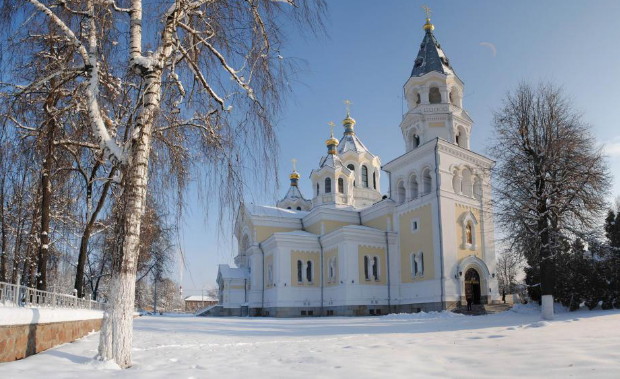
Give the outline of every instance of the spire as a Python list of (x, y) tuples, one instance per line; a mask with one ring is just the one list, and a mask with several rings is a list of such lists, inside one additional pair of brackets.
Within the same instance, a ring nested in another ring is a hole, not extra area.
[(292, 171), (289, 176), (290, 180), (290, 186), (285, 196), (281, 200), (276, 203), (277, 207), (285, 209), (297, 210), (301, 210), (305, 211), (309, 209), (311, 205), (310, 201), (305, 199), (302, 194), (298, 186), (298, 181), (300, 176), (296, 169), (296, 159), (292, 159)]
[(421, 76), (430, 72), (435, 71), (444, 74), (454, 74), (452, 67), (450, 65), (449, 60), (442, 50), (440, 45), (433, 34), (434, 26), (430, 21), (431, 10), (426, 6), (422, 6), (426, 13), (426, 22), (423, 26), (425, 34), (417, 56), (414, 62), (414, 66), (412, 70), (411, 76)]
[(348, 151), (353, 151), (357, 153), (368, 152), (368, 150), (361, 141), (355, 134), (354, 127), (357, 121), (351, 117), (350, 112), (350, 105), (353, 103), (349, 100), (345, 100), (344, 102), (346, 106), (346, 116), (342, 123), (345, 129), (344, 134), (340, 141), (338, 148), (338, 154), (342, 155)]

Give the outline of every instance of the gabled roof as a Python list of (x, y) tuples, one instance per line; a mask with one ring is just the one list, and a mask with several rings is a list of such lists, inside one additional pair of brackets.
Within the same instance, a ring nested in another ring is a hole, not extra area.
[(218, 272), (219, 270), (218, 276), (221, 276), (222, 279), (245, 279), (249, 278), (249, 272), (247, 268), (241, 268), (231, 267), (227, 264), (222, 264), (218, 265)]
[(334, 154), (327, 154), (327, 156), (322, 157), (318, 168), (322, 168), (326, 166), (334, 168), (334, 169), (340, 167), (344, 167), (344, 165), (338, 156)]
[(414, 62), (414, 66), (411, 73), (411, 77), (418, 77), (428, 73), (434, 71), (444, 74), (452, 74), (456, 75), (454, 71), (450, 65), (449, 60), (441, 48), (441, 47), (430, 28), (426, 30), (426, 31), (417, 56)]
[(301, 192), (298, 187), (298, 186), (291, 185), (284, 198), (279, 201), (282, 202), (288, 199), (292, 200), (296, 200), (300, 199), (302, 200), (306, 200), (301, 193)]

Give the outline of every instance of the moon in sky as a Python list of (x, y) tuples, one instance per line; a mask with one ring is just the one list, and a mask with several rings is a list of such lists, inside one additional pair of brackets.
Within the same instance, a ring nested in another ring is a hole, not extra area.
[(488, 47), (491, 51), (493, 56), (495, 57), (497, 52), (495, 45), (489, 42), (481, 42), (480, 45)]

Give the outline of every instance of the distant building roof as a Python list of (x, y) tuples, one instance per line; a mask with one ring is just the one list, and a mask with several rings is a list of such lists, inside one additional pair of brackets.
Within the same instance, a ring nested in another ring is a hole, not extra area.
[(185, 298), (184, 301), (205, 301), (203, 302), (212, 301), (218, 301), (218, 299), (214, 297), (207, 295), (203, 296), (199, 295), (193, 295)]

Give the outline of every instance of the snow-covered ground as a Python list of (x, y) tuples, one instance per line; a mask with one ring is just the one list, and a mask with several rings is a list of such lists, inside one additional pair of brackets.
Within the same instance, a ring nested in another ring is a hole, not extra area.
[(489, 316), (464, 316), (446, 313), (350, 318), (337, 317), (284, 319), (262, 318), (208, 318), (149, 316), (136, 319), (132, 369), (120, 370), (113, 364), (92, 360), (97, 348), (98, 334), (92, 334), (80, 340), (16, 362), (0, 364), (0, 378), (43, 377), (47, 379), (76, 377), (221, 378), (326, 378), (358, 377), (363, 378), (460, 377), (541, 377), (548, 378), (581, 377), (620, 378), (620, 311), (583, 311), (558, 314), (554, 322), (541, 321), (537, 309), (521, 306), (517, 312), (511, 311)]

